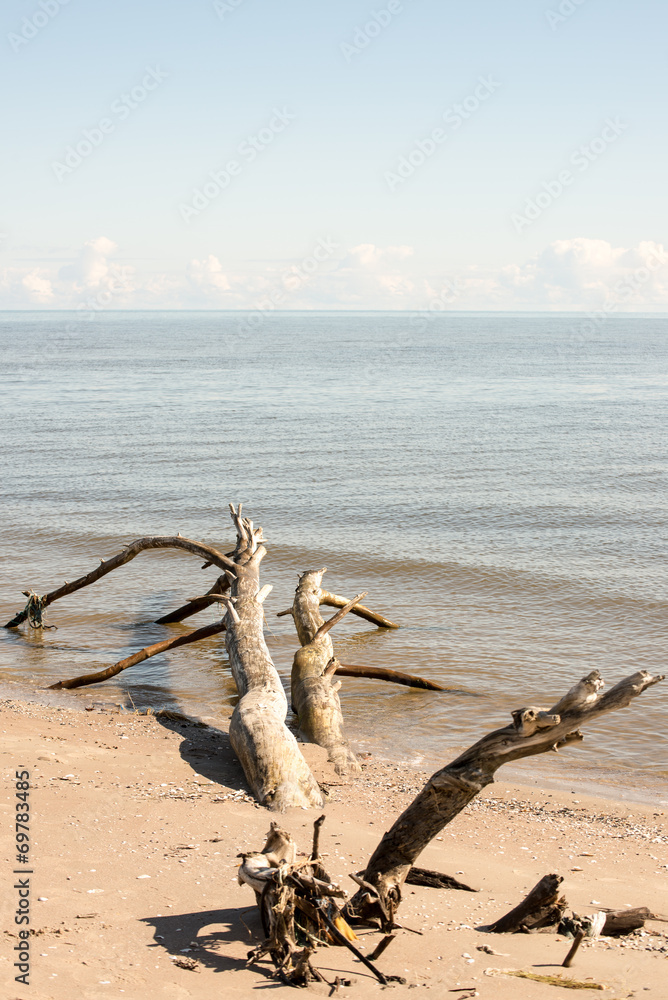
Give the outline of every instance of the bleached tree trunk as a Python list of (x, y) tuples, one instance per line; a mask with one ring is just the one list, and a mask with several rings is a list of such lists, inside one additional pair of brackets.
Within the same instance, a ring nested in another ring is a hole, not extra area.
[(323, 569), (306, 572), (300, 576), (292, 608), (292, 613), (301, 647), (295, 654), (291, 674), (291, 697), (293, 710), (298, 717), (300, 733), (305, 740), (324, 747), (338, 775), (344, 775), (361, 773), (361, 766), (343, 734), (343, 718), (338, 693), (342, 682), (334, 680), (334, 669), (327, 670), (333, 659), (333, 647), (329, 632), (320, 631), (324, 624), (320, 611)]
[(262, 544), (262, 529), (253, 527), (252, 521), (241, 517), (241, 504), (237, 512), (231, 508), (238, 535), (230, 597), (218, 599), (227, 606), (225, 639), (230, 664), (240, 697), (230, 723), (230, 740), (253, 792), (259, 803), (277, 811), (292, 807), (322, 807), (323, 799), (318, 785), (300, 751), (297, 741), (284, 724), (288, 707), (286, 695), (264, 639), (262, 604), (269, 588), (259, 589), (259, 567), (266, 550)]

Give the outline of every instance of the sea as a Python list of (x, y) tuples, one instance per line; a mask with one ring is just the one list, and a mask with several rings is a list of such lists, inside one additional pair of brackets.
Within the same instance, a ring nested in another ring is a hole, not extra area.
[[(433, 770), (527, 705), (548, 707), (589, 670), (599, 669), (609, 685), (642, 668), (656, 674), (666, 669), (668, 441), (668, 317), (642, 315), (353, 312), (0, 312), (1, 610), (5, 622), (24, 606), (26, 588), (42, 594), (89, 571), (137, 537), (181, 534), (229, 552), (235, 538), (228, 505), (240, 503), (268, 539), (261, 581), (274, 587), (265, 604), (267, 644), (286, 687), (297, 642), (292, 620), (276, 614), (290, 607), (299, 572), (327, 566), (324, 587), (348, 598), (366, 590), (364, 603), (402, 626), (397, 630), (378, 629), (350, 614), (331, 634), (340, 661), (416, 673), (452, 690), (436, 693), (363, 678), (343, 678), (340, 695), (347, 734), (359, 752)], [(221, 725), (237, 699), (221, 636), (149, 659), (106, 683), (62, 693), (47, 690), (56, 681), (106, 667), (147, 645), (217, 620), (215, 607), (177, 625), (156, 625), (158, 618), (210, 587), (218, 572), (186, 552), (147, 552), (93, 585), (50, 606), (45, 629), (0, 629), (0, 695), (79, 707), (119, 705), (126, 711), (169, 708)], [(668, 803), (668, 682), (649, 689), (636, 703), (587, 727), (583, 744), (506, 769), (516, 781), (612, 790), (614, 796)]]

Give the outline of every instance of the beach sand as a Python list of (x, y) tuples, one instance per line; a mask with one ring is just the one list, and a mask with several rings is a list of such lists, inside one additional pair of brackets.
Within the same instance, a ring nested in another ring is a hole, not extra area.
[[(262, 936), (252, 891), (237, 882), (238, 852), (261, 849), (272, 818), (293, 833), (300, 850), (309, 851), (316, 811), (294, 810), (278, 817), (257, 806), (246, 792), (243, 775), (221, 730), (130, 713), (96, 709), (86, 712), (10, 700), (0, 704), (4, 780), (2, 946), (3, 996), (23, 1000), (95, 1000), (112, 997), (180, 999), (295, 994), (274, 979), (268, 958), (247, 969), (246, 954)], [(420, 857), (419, 865), (445, 872), (480, 890), (475, 893), (406, 886), (398, 920), (421, 934), (402, 930), (376, 964), (384, 973), (403, 976), (407, 984), (384, 988), (390, 996), (482, 997), (491, 1000), (550, 1000), (578, 996), (668, 998), (668, 922), (652, 921), (628, 938), (585, 941), (569, 971), (559, 968), (571, 942), (557, 934), (495, 935), (479, 929), (512, 908), (545, 873), (564, 875), (563, 891), (571, 908), (582, 914), (606, 907), (647, 906), (655, 913), (667, 914), (668, 837), (663, 809), (599, 799), (570, 790), (544, 790), (507, 783), (501, 777), (451, 823)], [(368, 755), (360, 781), (342, 784), (318, 746), (303, 747), (317, 779), (330, 791), (320, 843), (330, 875), (351, 893), (356, 888), (347, 874), (361, 870), (384, 832), (421, 787), (427, 774)], [(14, 836), (15, 770), (30, 771), (30, 866), (30, 964), (29, 986), (15, 980), (17, 880)], [(313, 962), (331, 982), (337, 976), (354, 981), (336, 996), (377, 997), (383, 988), (346, 948), (320, 949)], [(506, 968), (603, 984), (605, 991), (578, 990), (489, 973)], [(362, 931), (360, 942), (369, 954), (380, 935)], [(195, 969), (178, 968), (173, 959), (193, 958)], [(327, 997), (330, 989), (318, 984), (310, 992)]]

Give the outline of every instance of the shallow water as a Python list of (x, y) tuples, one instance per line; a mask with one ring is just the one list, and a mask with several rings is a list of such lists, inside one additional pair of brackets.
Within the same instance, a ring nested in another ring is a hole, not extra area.
[[(399, 631), (378, 631), (350, 616), (333, 634), (340, 660), (413, 671), (458, 690), (444, 695), (344, 677), (341, 697), (349, 734), (391, 755), (432, 765), (506, 720), (522, 704), (550, 704), (594, 666), (612, 683), (638, 669), (664, 669), (668, 575), (666, 571), (666, 508), (668, 360), (667, 319), (617, 316), (597, 328), (596, 339), (582, 339), (577, 316), (437, 315), (423, 327), (404, 314), (282, 314), (266, 317), (251, 334), (242, 317), (221, 313), (107, 313), (88, 323), (73, 314), (0, 313), (3, 574), (0, 601), (6, 620), (22, 606), (26, 586), (42, 593), (89, 570), (137, 536), (181, 533), (228, 550), (233, 534), (226, 503), (241, 500), (269, 539), (262, 580), (275, 586), (266, 603), (267, 639), (280, 673), (287, 678), (296, 641), (291, 621), (274, 614), (290, 605), (297, 572), (327, 565), (326, 587), (345, 596), (368, 590), (365, 602), (403, 625)], [(161, 552), (145, 554), (97, 584), (54, 605), (47, 615), (58, 631), (0, 631), (0, 680), (30, 688), (108, 665), (140, 647), (216, 619), (211, 609), (181, 625), (160, 627), (153, 620), (209, 587), (216, 575), (189, 555)], [(149, 660), (106, 685), (48, 697), (174, 707), (215, 718), (228, 713), (235, 696), (222, 641), (217, 638)], [(586, 764), (665, 776), (668, 697), (662, 685), (643, 694), (641, 703), (594, 724), (582, 748), (567, 753)]]

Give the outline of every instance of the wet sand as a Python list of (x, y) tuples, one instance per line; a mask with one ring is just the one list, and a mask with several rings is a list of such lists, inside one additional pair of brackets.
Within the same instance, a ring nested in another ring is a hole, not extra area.
[[(268, 960), (246, 969), (246, 954), (261, 935), (251, 890), (237, 883), (238, 852), (261, 848), (272, 815), (251, 800), (223, 731), (154, 717), (95, 709), (89, 713), (5, 699), (0, 705), (5, 790), (2, 972), (6, 997), (37, 1000), (159, 997), (171, 1000), (251, 995), (266, 989), (294, 995), (274, 980)], [(438, 997), (479, 996), (488, 1000), (535, 1000), (574, 996), (572, 989), (491, 973), (510, 968), (589, 981), (594, 995), (612, 1000), (632, 995), (667, 1000), (668, 922), (652, 921), (628, 938), (585, 941), (569, 971), (559, 968), (571, 942), (555, 934), (496, 936), (479, 929), (513, 907), (546, 872), (561, 873), (569, 907), (582, 914), (608, 907), (647, 906), (655, 913), (668, 915), (666, 814), (660, 806), (598, 798), (572, 790), (515, 785), (500, 777), (425, 850), (419, 864), (451, 874), (480, 891), (473, 893), (406, 886), (399, 921), (422, 935), (403, 930), (377, 963), (384, 973), (404, 976), (408, 984), (391, 988), (392, 997), (417, 996), (416, 987)], [(319, 781), (330, 791), (321, 841), (330, 875), (351, 893), (355, 887), (347, 874), (362, 869), (381, 836), (424, 783), (425, 773), (367, 755), (361, 779), (354, 786), (340, 782), (319, 747), (305, 746), (304, 751)], [(13, 955), (19, 928), (14, 922), (18, 889), (12, 889), (16, 854), (13, 829), (15, 769), (30, 771), (30, 898), (30, 986), (14, 981)], [(338, 976), (355, 981), (338, 996), (379, 997), (381, 985), (346, 949), (320, 949), (314, 963), (331, 982)], [(309, 850), (315, 811), (294, 810), (280, 817), (304, 851)], [(370, 953), (379, 935), (361, 932), (362, 945)], [(316, 985), (311, 992), (326, 997), (328, 988)], [(193, 970), (174, 964), (192, 958)]]

